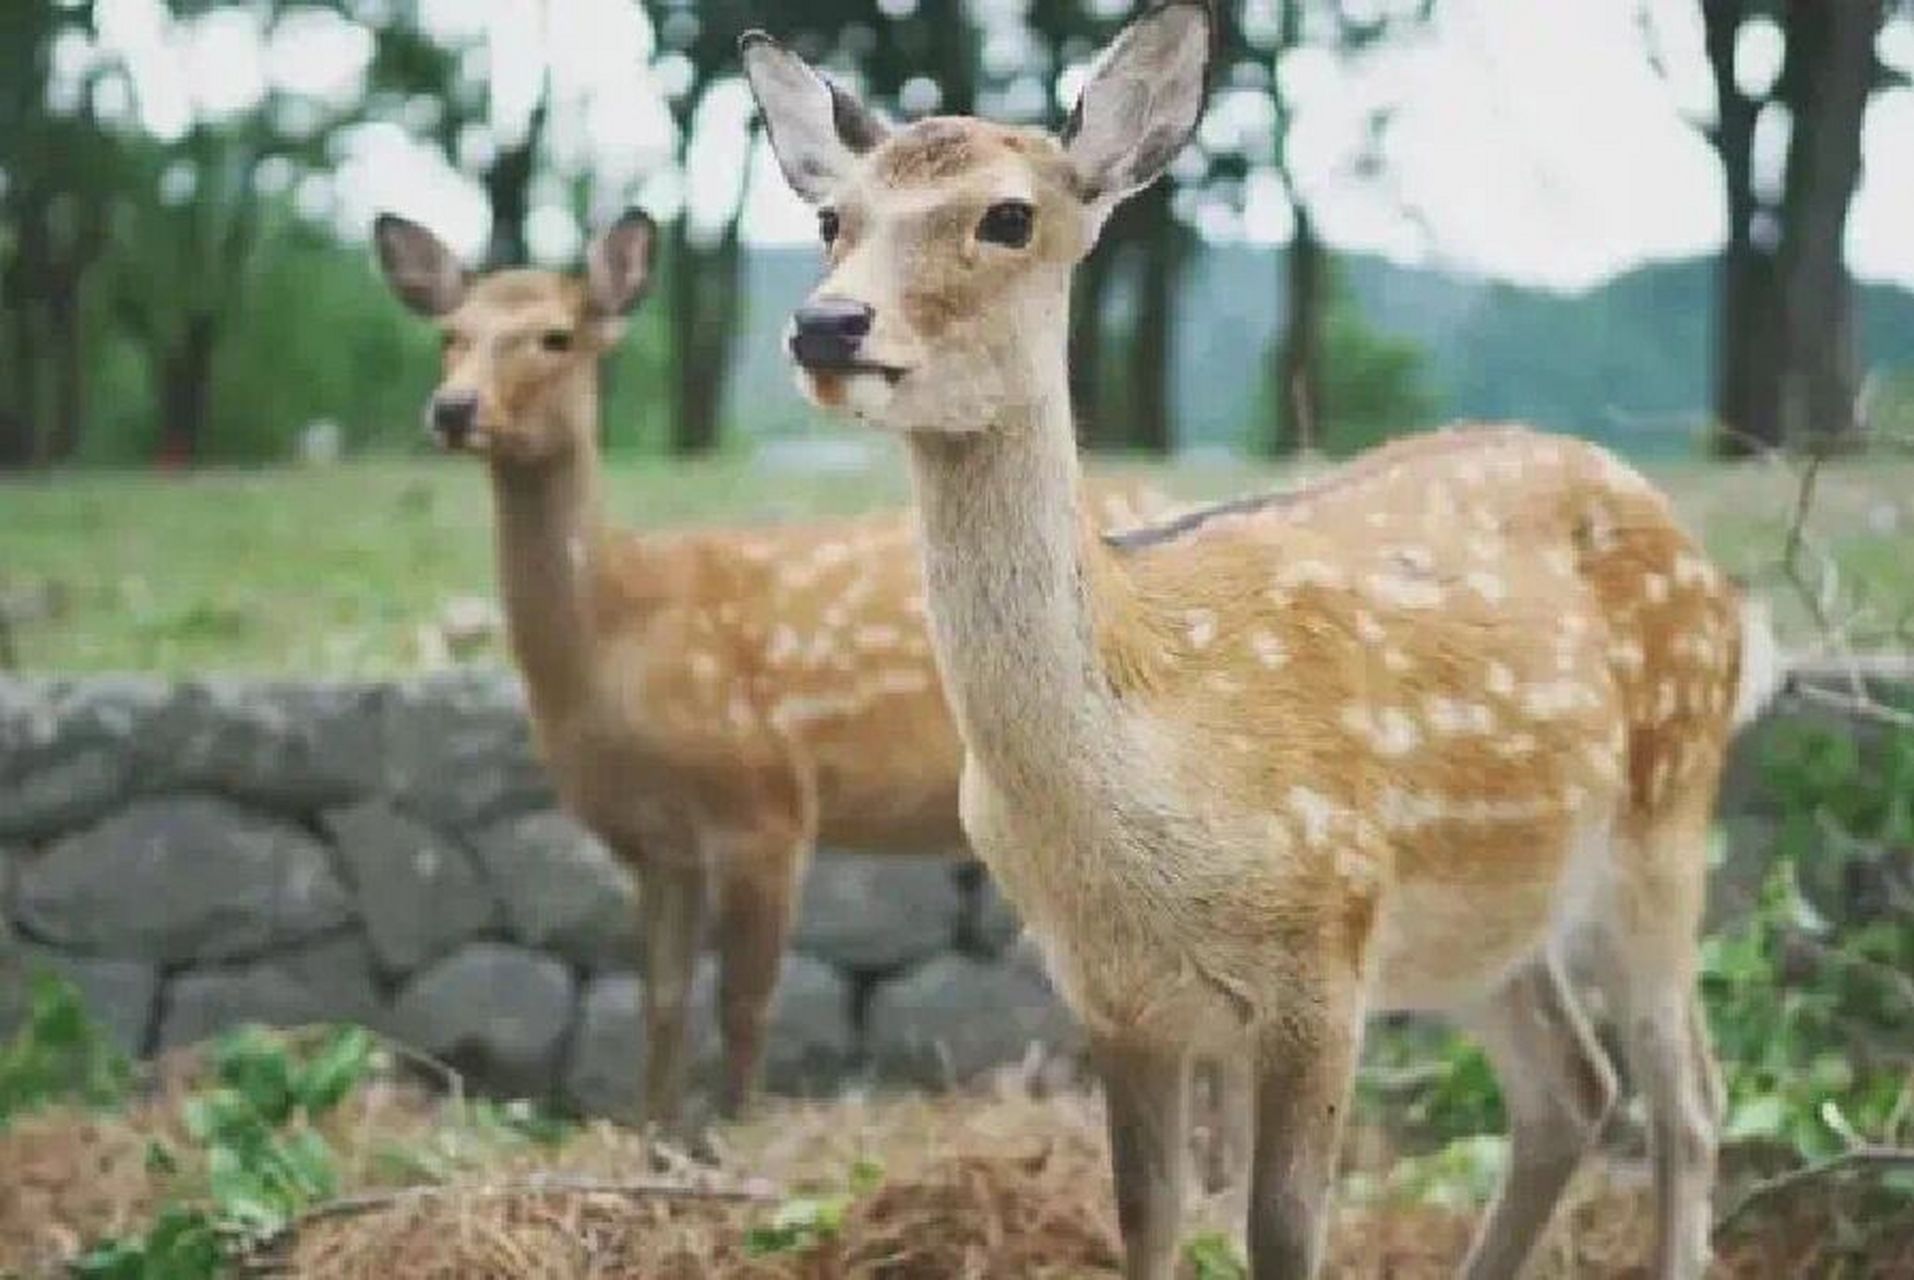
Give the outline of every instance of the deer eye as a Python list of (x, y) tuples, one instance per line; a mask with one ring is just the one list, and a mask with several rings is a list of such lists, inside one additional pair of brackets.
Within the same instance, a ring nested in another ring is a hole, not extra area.
[(571, 351), (573, 344), (573, 336), (571, 332), (563, 329), (550, 329), (540, 335), (540, 345), (546, 352), (561, 353)]
[(1014, 248), (1022, 248), (1029, 244), (1034, 230), (1035, 209), (1028, 201), (1008, 200), (993, 204), (986, 210), (977, 228), (976, 235), (979, 240)]
[(817, 210), (817, 219), (820, 238), (826, 246), (833, 244), (838, 238), (840, 231), (840, 220), (837, 211), (828, 208)]

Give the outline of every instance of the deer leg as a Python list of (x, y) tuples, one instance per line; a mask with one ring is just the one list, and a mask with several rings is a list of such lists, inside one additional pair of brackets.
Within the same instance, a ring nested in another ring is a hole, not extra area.
[(1343, 1117), (1348, 1107), (1360, 1037), (1358, 1004), (1352, 996), (1297, 992), (1296, 1006), (1265, 1029), (1259, 1047), (1259, 1071), (1255, 1086), (1255, 1131), (1249, 1226), (1249, 1262), (1253, 1280), (1307, 1280), (1318, 1273), (1324, 1251), (1330, 1194), (1335, 1172)]
[(734, 1119), (745, 1107), (758, 1084), (765, 1047), (767, 1021), (793, 919), (796, 881), (803, 863), (800, 847), (782, 838), (744, 848), (721, 868), (718, 892), (717, 943), (721, 959), (720, 1016), (725, 1048), (725, 1072), (720, 1104), (723, 1116)]
[(1470, 1280), (1517, 1276), (1543, 1234), (1560, 1197), (1584, 1155), (1597, 1138), (1617, 1090), (1614, 1074), (1552, 959), (1542, 956), (1520, 970), (1490, 999), (1459, 1019), (1478, 1039), (1494, 1067), (1511, 1121), (1511, 1160), (1499, 1192), (1471, 1248), (1462, 1274)]
[(1208, 1114), (1209, 1139), (1202, 1168), (1205, 1190), (1220, 1197), (1227, 1223), (1227, 1233), (1238, 1255), (1245, 1253), (1255, 1122), (1253, 1052), (1247, 1045), (1239, 1054), (1216, 1057), (1206, 1065), (1209, 1079)]
[(1696, 991), (1695, 944), (1705, 872), (1705, 827), (1684, 823), (1681, 829), (1660, 829), (1620, 847), (1625, 877), (1598, 938), (1599, 976), (1614, 1011), (1616, 1028), (1631, 1076), (1643, 1092), (1647, 1104), (1657, 1226), (1651, 1274), (1659, 1280), (1697, 1280), (1705, 1273), (1710, 1255), (1710, 1199), (1714, 1179), (1721, 1089)]
[(690, 997), (706, 908), (706, 874), (701, 864), (655, 860), (643, 870), (640, 889), (647, 1060), (642, 1121), (671, 1130), (681, 1126), (684, 1087), (690, 1066), (687, 1027)]
[(1171, 1280), (1176, 1258), (1188, 1162), (1190, 1073), (1187, 1055), (1150, 1046), (1133, 1047), (1106, 1040), (1095, 1045), (1095, 1057), (1104, 1087), (1119, 1225), (1125, 1249), (1125, 1280)]

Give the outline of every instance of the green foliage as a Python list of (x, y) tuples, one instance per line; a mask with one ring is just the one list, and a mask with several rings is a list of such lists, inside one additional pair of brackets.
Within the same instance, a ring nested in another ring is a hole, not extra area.
[(130, 1078), (130, 1064), (88, 1015), (81, 995), (71, 983), (49, 972), (35, 972), (28, 979), (29, 1003), (24, 1023), (0, 1049), (0, 1128), (12, 1117), (55, 1101), (74, 1100), (93, 1106), (111, 1106), (123, 1097)]
[(1823, 1158), (1862, 1141), (1896, 1142), (1914, 1113), (1914, 1049), (1906, 1030), (1914, 1013), (1914, 898), (1906, 896), (1914, 885), (1914, 733), (1901, 733), (1865, 749), (1851, 732), (1802, 727), (1781, 731), (1768, 751), (1766, 777), (1784, 813), (1777, 854), (1751, 915), (1742, 925), (1705, 942), (1703, 984), (1729, 1096), (1727, 1139), (1777, 1142), (1804, 1159)]
[[(221, 1036), (209, 1049), (215, 1083), (186, 1100), (184, 1113), (187, 1131), (204, 1156), (206, 1177), (202, 1195), (175, 1198), (142, 1234), (101, 1244), (75, 1264), (76, 1275), (103, 1280), (193, 1280), (218, 1275), (239, 1246), (283, 1228), (296, 1214), (337, 1191), (334, 1152), (313, 1123), (336, 1107), (371, 1072), (374, 1045), (371, 1035), (358, 1027), (329, 1031), (315, 1047), (300, 1053), (286, 1037), (249, 1026)], [(148, 1165), (156, 1174), (177, 1175), (181, 1162), (158, 1142), (149, 1147)]]
[(859, 1160), (851, 1168), (847, 1189), (839, 1192), (797, 1196), (782, 1201), (772, 1212), (768, 1220), (748, 1228), (744, 1240), (745, 1251), (750, 1256), (757, 1257), (805, 1251), (838, 1236), (850, 1209), (857, 1199), (875, 1190), (882, 1182), (882, 1167), (871, 1161)]
[(1184, 1260), (1192, 1280), (1247, 1280), (1247, 1267), (1227, 1237), (1219, 1232), (1210, 1231), (1195, 1234), (1183, 1245)]

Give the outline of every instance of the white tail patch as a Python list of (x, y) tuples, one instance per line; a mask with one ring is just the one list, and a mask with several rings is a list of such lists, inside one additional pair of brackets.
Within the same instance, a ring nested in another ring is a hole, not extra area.
[(1738, 727), (1748, 724), (1758, 717), (1780, 691), (1787, 677), (1787, 665), (1774, 634), (1767, 601), (1751, 596), (1743, 599), (1741, 659), (1733, 722)]

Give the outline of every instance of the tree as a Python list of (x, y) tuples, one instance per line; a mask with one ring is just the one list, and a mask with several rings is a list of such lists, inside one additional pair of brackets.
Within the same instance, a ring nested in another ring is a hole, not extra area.
[[(1908, 9), (1901, 0), (1700, 0), (1705, 52), (1715, 99), (1713, 118), (1695, 122), (1720, 161), (1728, 228), (1717, 271), (1715, 383), (1716, 450), (1730, 457), (1798, 442), (1820, 449), (1847, 447), (1858, 438), (1860, 373), (1853, 287), (1843, 256), (1846, 219), (1860, 177), (1862, 124), (1868, 99), (1881, 88), (1907, 83), (1907, 76), (1880, 63), (1875, 42), (1890, 13)], [(1743, 61), (1748, 33), (1762, 23), (1784, 44), (1780, 70), (1770, 85), (1759, 85)], [(1757, 183), (1757, 133), (1765, 120), (1788, 128), (1782, 180), (1771, 190)], [(1652, 26), (1644, 15), (1650, 58), (1662, 65)]]
[[(1265, 84), (1274, 110), (1268, 155), (1258, 158), (1279, 180), (1292, 212), (1292, 232), (1284, 258), (1284, 320), (1281, 339), (1272, 347), (1272, 377), (1278, 428), (1265, 438), (1275, 452), (1312, 452), (1325, 446), (1324, 428), (1336, 411), (1324, 398), (1332, 392), (1324, 365), (1330, 353), (1324, 334), (1330, 313), (1332, 261), (1313, 204), (1314, 196), (1296, 169), (1291, 142), (1300, 107), (1285, 88), (1284, 61), (1306, 51), (1322, 51), (1347, 64), (1429, 23), (1435, 0), (1392, 0), (1379, 4), (1332, 0), (1278, 0), (1270, 20), (1252, 28), (1232, 12), (1222, 25), (1226, 60), (1256, 73), (1251, 82)], [(1369, 120), (1367, 151), (1352, 159), (1355, 172), (1373, 176), (1381, 168), (1380, 145), (1391, 115), (1387, 107), (1378, 107)]]

